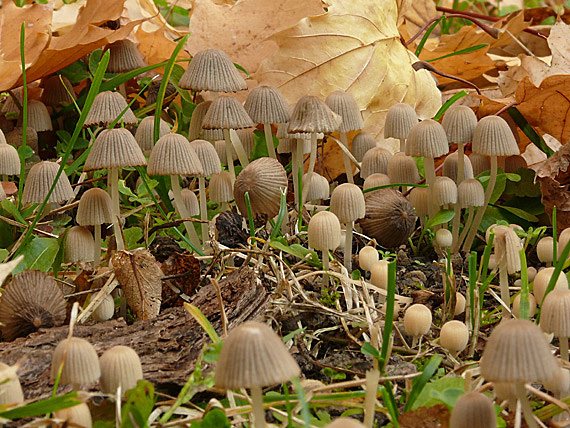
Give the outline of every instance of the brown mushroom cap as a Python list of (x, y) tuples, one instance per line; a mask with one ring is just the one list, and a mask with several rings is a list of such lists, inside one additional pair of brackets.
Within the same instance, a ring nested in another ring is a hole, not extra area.
[(419, 173), (414, 158), (405, 154), (406, 153), (399, 152), (389, 158), (387, 168), (387, 174), (390, 179), (391, 183), (409, 183), (414, 184), (420, 181)]
[(120, 125), (121, 121), (128, 125), (136, 125), (138, 121), (131, 109), (128, 106), (124, 97), (119, 92), (105, 91), (98, 94), (95, 98), (87, 116), (84, 126), (98, 125), (99, 126), (108, 126), (118, 117), (125, 108), (128, 108), (119, 121), (117, 125)]
[(439, 206), (450, 204), (454, 204), (457, 202), (458, 194), (458, 189), (456, 184), (453, 180), (448, 177), (438, 176), (436, 179), (434, 184), (432, 193), (433, 197), (433, 203)]
[(179, 84), (181, 88), (197, 91), (236, 92), (247, 89), (247, 84), (229, 57), (224, 51), (217, 49), (206, 49), (196, 53), (180, 80)]
[[(41, 203), (50, 190), (59, 169), (60, 165), (54, 162), (43, 161), (34, 165), (29, 172), (25, 182), (22, 198), (23, 203)], [(67, 176), (63, 172), (59, 178), (55, 187), (47, 202), (50, 203), (59, 203), (74, 198), (74, 193)]]
[(336, 91), (327, 96), (325, 102), (330, 108), (334, 112), (342, 117), (342, 122), (338, 130), (345, 133), (350, 131), (359, 130), (364, 128), (364, 124), (360, 110), (355, 99), (351, 94), (344, 91)]
[(298, 100), (293, 110), (289, 123), (288, 132), (293, 133), (303, 132), (304, 133), (326, 133), (333, 132), (339, 129), (342, 119), (339, 115), (335, 113), (321, 100), (316, 96), (305, 95)]
[[(375, 173), (370, 175), (364, 180), (363, 187), (363, 191), (376, 187), (392, 184), (390, 179), (387, 175), (380, 173)], [(373, 193), (371, 192), (364, 193), (365, 198), (369, 197)]]
[(476, 177), (483, 172), (490, 169), (490, 160), (488, 156), (472, 152), (469, 156), (469, 160), (471, 161), (473, 172), (474, 177)]
[(82, 385), (96, 381), (101, 375), (99, 362), (97, 354), (94, 348), (87, 340), (76, 337), (72, 337), (61, 340), (55, 349), (52, 357), (51, 372), (51, 380), (55, 380), (66, 350), (65, 360), (60, 378), (60, 384), (66, 384)]
[(153, 149), (149, 158), (147, 171), (151, 175), (180, 175), (197, 176), (204, 173), (200, 160), (193, 149), (191, 144), (186, 138), (179, 134), (174, 134), (170, 133), (159, 139)]
[(220, 96), (214, 100), (208, 109), (202, 121), (202, 128), (207, 129), (236, 129), (249, 128), (254, 126), (254, 122), (253, 122), (240, 102), (235, 97), (229, 96)]
[(551, 263), (553, 260), (553, 237), (548, 237), (548, 236), (540, 239), (536, 246), (536, 250), (537, 256), (540, 262), (545, 263)]
[[(196, 105), (193, 111), (191, 116), (189, 128), (188, 139), (191, 141), (199, 138), (203, 138), (203, 130), (202, 125), (203, 119), (207, 112), (212, 102), (213, 101), (204, 101)], [(217, 139), (224, 138), (221, 134)], [(211, 138), (205, 138), (209, 140)]]
[(67, 426), (77, 426), (85, 428), (92, 428), (92, 419), (89, 407), (86, 403), (80, 403), (80, 404), (64, 409), (53, 412), (55, 418), (63, 420)]
[(199, 202), (197, 197), (194, 192), (187, 188), (181, 190), (180, 194), (182, 195), (183, 202), (187, 209), (190, 216), (194, 216), (199, 214), (200, 212)]
[[(440, 331), (440, 345), (453, 354), (459, 353), (465, 349), (469, 340), (469, 331), (467, 327), (463, 322), (456, 320), (452, 320), (444, 323)], [(447, 229), (439, 229), (443, 231)]]
[(113, 219), (112, 206), (112, 200), (108, 193), (99, 188), (93, 188), (86, 191), (81, 198), (79, 202), (76, 218), (77, 223), (83, 226), (98, 225), (105, 223), (112, 223)]
[(483, 394), (476, 392), (469, 392), (464, 394), (457, 400), (452, 412), (449, 424), (450, 428), (495, 428), (497, 425), (497, 419), (493, 402)]
[[(548, 268), (541, 269), (536, 275), (534, 279), (533, 288), (533, 293), (537, 301), (537, 305), (541, 305), (548, 285), (555, 268), (553, 267), (546, 267)], [(563, 288), (568, 289), (568, 281), (566, 275), (560, 274), (558, 278), (556, 283), (554, 289)]]
[(225, 340), (217, 362), (215, 374), (215, 382), (216, 386), (226, 389), (261, 387), (283, 383), (300, 374), (300, 368), (289, 353), (282, 340), (270, 327), (265, 324), (249, 321), (233, 329)]
[(525, 158), (520, 155), (513, 155), (506, 158), (505, 157), (505, 162), (504, 169), (506, 173), (511, 173), (516, 171), (519, 169), (528, 167), (528, 165), (525, 159)]
[(408, 334), (415, 337), (427, 334), (431, 327), (432, 319), (431, 310), (426, 306), (422, 304), (413, 304), (405, 310), (404, 319), (404, 327), (407, 333)]
[(477, 179), (471, 178), (467, 178), (461, 182), (457, 188), (458, 197), (458, 201), (460, 208), (474, 207), (478, 207), (483, 206), (484, 202), (484, 190), (481, 184)]
[(417, 216), (423, 219), (428, 213), (429, 199), (430, 193), (429, 188), (425, 187), (416, 187), (411, 190), (408, 197), (409, 201), (413, 207)]
[(48, 77), (43, 84), (43, 89), (41, 97), (41, 101), (47, 105), (55, 108), (61, 104), (68, 104), (73, 102), (77, 98), (71, 82), (66, 77), (62, 75), (60, 81), (60, 75), (53, 75)]
[[(138, 126), (135, 135), (135, 139), (144, 153), (150, 152), (154, 146), (154, 116), (148, 116), (143, 119)], [(170, 132), (170, 127), (164, 120), (160, 119), (159, 126), (159, 138), (160, 138), (166, 135)]]
[(67, 263), (73, 263), (81, 261), (94, 261), (94, 239), (89, 229), (81, 226), (73, 226), (67, 231), (65, 239), (65, 246), (64, 261)]
[(390, 107), (386, 117), (384, 129), (384, 138), (390, 138), (407, 139), (410, 131), (418, 122), (418, 118), (414, 108), (407, 104), (403, 103), (399, 103)]
[(241, 142), (248, 157), (250, 157), (255, 144), (254, 134), (255, 128), (243, 128), (241, 129), (235, 130)]
[[(20, 112), (20, 110), (15, 102), (12, 97), (13, 96), (8, 96), (2, 106), (1, 113), (5, 114), (18, 113)], [(21, 104), (23, 97), (23, 87), (18, 87), (11, 91), (15, 97)]]
[(133, 349), (127, 346), (115, 346), (105, 351), (100, 358), (99, 362), (101, 370), (100, 385), (103, 392), (111, 394), (117, 392), (117, 388), (120, 386), (123, 392), (134, 388), (139, 380), (143, 379), (143, 373), (141, 363), (138, 355)]
[[(16, 127), (10, 132), (6, 136), (6, 142), (15, 146), (16, 147), (21, 147), (23, 140), (23, 127)], [(33, 149), (36, 154), (38, 151), (38, 136), (36, 130), (28, 126), (27, 129), (27, 134), (26, 143), (29, 147)]]
[(317, 173), (313, 172), (311, 175), (311, 179), (309, 182), (308, 173), (303, 175), (302, 183), (309, 183), (309, 187), (307, 193), (306, 200), (311, 201), (324, 199), (328, 199), (330, 195), (330, 185), (327, 179), (323, 176)]
[(334, 189), (331, 195), (330, 209), (338, 218), (341, 223), (350, 223), (365, 216), (366, 205), (363, 193), (359, 187), (350, 183), (343, 183)]
[(272, 86), (265, 85), (261, 85), (251, 90), (244, 104), (244, 108), (250, 117), (255, 123), (264, 124), (282, 123), (290, 121), (290, 113), (288, 104), (285, 98), (278, 89)]
[(321, 211), (314, 215), (309, 222), (308, 229), (308, 241), (309, 247), (322, 251), (330, 250), (334, 250), (340, 245), (341, 237), (341, 228), (339, 220), (336, 215), (328, 211)]
[(145, 66), (141, 52), (137, 48), (133, 41), (126, 39), (118, 40), (110, 44), (106, 47), (110, 52), (110, 57), (107, 69), (108, 72), (113, 73), (122, 73), (140, 68)]
[(7, 285), (0, 297), (0, 329), (5, 340), (10, 341), (18, 337), (25, 336), (41, 328), (46, 328), (63, 325), (66, 315), (66, 304), (63, 294), (55, 280), (45, 273), (32, 270), (15, 275), (11, 283)]
[(362, 131), (353, 138), (351, 146), (351, 152), (357, 161), (361, 162), (363, 158), (367, 151), (376, 147), (376, 142), (373, 135), (366, 132)]
[(46, 131), (50, 131), (53, 129), (50, 115), (48, 111), (46, 106), (41, 101), (35, 100), (28, 100), (28, 126), (34, 128), (38, 132)]
[(107, 168), (116, 168), (140, 166), (146, 165), (146, 159), (134, 137), (126, 128), (115, 128), (113, 129), (105, 129), (97, 136), (88, 155), (84, 165), (84, 171), (88, 171)]
[(507, 226), (494, 226), (495, 237), (494, 240), (495, 254), (501, 257), (506, 257), (506, 266), (509, 274), (513, 274), (521, 270), (520, 251), (522, 248), (520, 239), (514, 230)]
[(473, 152), (483, 155), (490, 156), (507, 156), (521, 154), (513, 133), (508, 124), (505, 120), (498, 116), (493, 115), (484, 117), (478, 122), (473, 135), (473, 145), (472, 143)]

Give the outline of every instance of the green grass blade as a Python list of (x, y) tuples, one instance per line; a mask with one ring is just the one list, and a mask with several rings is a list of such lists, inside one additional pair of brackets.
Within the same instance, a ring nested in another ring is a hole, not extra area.
[(510, 107), (507, 111), (516, 124), (531, 141), (534, 144), (548, 156), (550, 156), (555, 152), (547, 146), (544, 140), (532, 127), (525, 118), (516, 107)]
[(435, 58), (427, 60), (425, 61), (428, 62), (434, 62), (443, 59), (451, 57), (468, 53), (478, 50), (482, 49), (488, 46), (488, 44), (478, 44), (480, 45), (475, 45), (458, 51)]
[(77, 397), (77, 392), (72, 392), (64, 395), (30, 403), (23, 406), (4, 411), (0, 411), (0, 418), (11, 420), (34, 417), (43, 415), (71, 407), (82, 403)]
[(200, 309), (193, 305), (185, 302), (184, 305), (185, 308), (204, 330), (209, 336), (213, 343), (217, 343), (221, 341), (219, 336), (209, 321), (200, 310)]
[[(388, 264), (388, 274), (386, 303), (385, 324), (383, 334), (382, 344), (380, 352), (380, 356), (384, 366), (387, 364), (390, 341), (393, 329), (394, 311), (396, 288), (396, 260), (393, 261)], [(381, 371), (383, 371), (385, 367), (381, 367)]]
[(385, 405), (387, 409), (391, 419), (391, 421), (395, 428), (399, 428), (399, 424), (398, 421), (399, 417), (398, 410), (398, 405), (393, 394), (391, 382), (387, 381), (384, 386), (380, 388), (381, 394)]
[(255, 237), (255, 228), (253, 219), (253, 215), (249, 194), (248, 192), (245, 192), (244, 198), (246, 204), (248, 217), (248, 221), (250, 237)]
[(475, 289), (477, 282), (477, 253), (474, 251), (472, 251), (469, 257), (469, 288), (470, 308), (471, 326), (473, 327), (475, 324)]
[(286, 188), (281, 193), (280, 206), (278, 216), (271, 234), (270, 238), (271, 240), (275, 239), (279, 235), (285, 216), (287, 212), (286, 193)]
[[(26, 147), (27, 142), (28, 106), (28, 99), (27, 80), (25, 56), (25, 30), (26, 22), (22, 22), (20, 34), (20, 53), (22, 72), (22, 80), (23, 84), (22, 101), (22, 147)], [(20, 210), (21, 206), (23, 187), (25, 180), (26, 171), (25, 170), (25, 158), (22, 151), (18, 150), (20, 157), (20, 171), (18, 189), (18, 210)]]
[(429, 27), (428, 28), (417, 47), (415, 53), (416, 56), (419, 57), (422, 51), (427, 40), (437, 25), (444, 19), (445, 19), (445, 16), (442, 16), (437, 20)]
[(438, 111), (434, 117), (434, 120), (438, 121), (452, 105), (460, 99), (468, 95), (467, 91), (462, 90), (454, 95), (446, 101)]
[(528, 320), (529, 318), (530, 305), (529, 296), (528, 278), (526, 257), (524, 249), (521, 249), (519, 253), (521, 261), (521, 289), (519, 309), (519, 318), (522, 319)]
[(430, 379), (438, 368), (442, 361), (442, 356), (435, 354), (437, 355), (433, 355), (427, 364), (424, 368), (423, 373), (418, 377), (414, 379), (412, 389), (408, 397), (408, 399), (404, 408), (404, 412), (411, 410), (414, 403), (425, 386)]

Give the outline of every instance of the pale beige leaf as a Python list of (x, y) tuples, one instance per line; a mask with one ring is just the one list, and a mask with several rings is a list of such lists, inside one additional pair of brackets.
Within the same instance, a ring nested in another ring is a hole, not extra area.
[(0, 287), (4, 281), (19, 264), (24, 258), (23, 254), (22, 256), (19, 256), (13, 260), (5, 263), (1, 263), (0, 266)]
[[(435, 2), (432, 0), (396, 0), (402, 5), (398, 8), (400, 9), (398, 25), (400, 25), (400, 20), (402, 17), (405, 21), (405, 26), (409, 36), (412, 37), (429, 21), (442, 15), (438, 12), (437, 13)], [(434, 30), (436, 35), (439, 30), (439, 27)]]
[(115, 275), (126, 297), (128, 303), (138, 320), (154, 319), (159, 313), (161, 303), (162, 283), (161, 279), (163, 274), (154, 257), (147, 249), (140, 248), (132, 251), (119, 251), (114, 254), (111, 261), (114, 268)]

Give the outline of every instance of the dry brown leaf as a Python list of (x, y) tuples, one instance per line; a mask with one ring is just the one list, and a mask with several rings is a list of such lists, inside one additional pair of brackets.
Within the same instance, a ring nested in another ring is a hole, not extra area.
[[(441, 13), (437, 12), (435, 2), (432, 0), (397, 0), (399, 4), (399, 13), (398, 26), (400, 26), (400, 19), (404, 19), (407, 32), (410, 37), (414, 36), (427, 22), (434, 18), (440, 17)], [(436, 28), (432, 34), (437, 34), (438, 28)]]
[(562, 148), (549, 158), (543, 162), (536, 172), (536, 176), (541, 186), (542, 202), (545, 207), (545, 212), (552, 218), (553, 207), (556, 206), (557, 216), (557, 224), (558, 230), (562, 230), (570, 226), (570, 173), (569, 169), (570, 163), (570, 144), (565, 144)]
[[(168, 60), (172, 54), (177, 44), (168, 37), (168, 32), (165, 28), (160, 28), (154, 31), (148, 32), (144, 31), (141, 25), (136, 33), (137, 38), (140, 43), (138, 47), (141, 52), (145, 57), (146, 62), (149, 64), (156, 64)], [(189, 54), (182, 50), (177, 57), (179, 59), (190, 58)], [(160, 73), (163, 68), (157, 68), (156, 71)]]
[(428, 408), (423, 407), (403, 413), (398, 421), (400, 426), (403, 428), (448, 428), (449, 426), (450, 411), (444, 404), (437, 404)]
[(404, 102), (414, 106), (420, 118), (432, 117), (441, 105), (441, 96), (431, 75), (425, 69), (415, 72), (411, 66), (418, 59), (401, 44), (396, 23), (398, 15), (396, 0), (379, 1), (371, 0), (333, 0), (326, 14), (305, 18), (296, 25), (271, 37), (280, 47), (271, 57), (263, 62), (254, 77), (262, 84), (274, 85), (281, 90), (290, 103), (296, 102), (302, 95), (311, 94), (324, 98), (334, 90), (345, 90), (353, 95), (363, 113), (366, 130), (377, 136), (382, 131), (387, 108), (398, 102)]
[(114, 269), (115, 275), (126, 297), (128, 303), (138, 320), (154, 319), (159, 313), (161, 304), (162, 284), (161, 278), (164, 276), (154, 257), (147, 249), (140, 248), (132, 251), (120, 251), (115, 253), (111, 260)]
[(274, 41), (266, 40), (272, 34), (293, 25), (306, 16), (324, 12), (320, 0), (241, 0), (232, 5), (226, 4), (217, 4), (209, 0), (196, 0), (190, 20), (190, 31), (192, 35), (187, 43), (186, 48), (192, 55), (206, 48), (216, 48), (224, 50), (234, 61), (242, 66), (252, 74), (256, 71), (261, 61), (273, 53), (277, 47)]

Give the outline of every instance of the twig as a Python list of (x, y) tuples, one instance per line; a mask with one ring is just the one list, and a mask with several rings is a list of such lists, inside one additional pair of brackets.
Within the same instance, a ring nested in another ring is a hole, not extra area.
[[(462, 18), (468, 20), (479, 27), (493, 38), (498, 40), (499, 36), (499, 30), (495, 28), (490, 27), (484, 24), (474, 17), (469, 17), (462, 13), (450, 13), (445, 15), (446, 18), (455, 18), (453, 17)], [(407, 47), (415, 40), (431, 25), (441, 17), (436, 17), (431, 19), (425, 24), (419, 30), (414, 36), (405, 43)]]
[(481, 91), (474, 83), (453, 75), (445, 73), (439, 70), (434, 67), (429, 63), (425, 61), (418, 61), (411, 65), (416, 71), (421, 69), (425, 69), (443, 77), (444, 77), (461, 82), (475, 89), (478, 94), (482, 95)]

